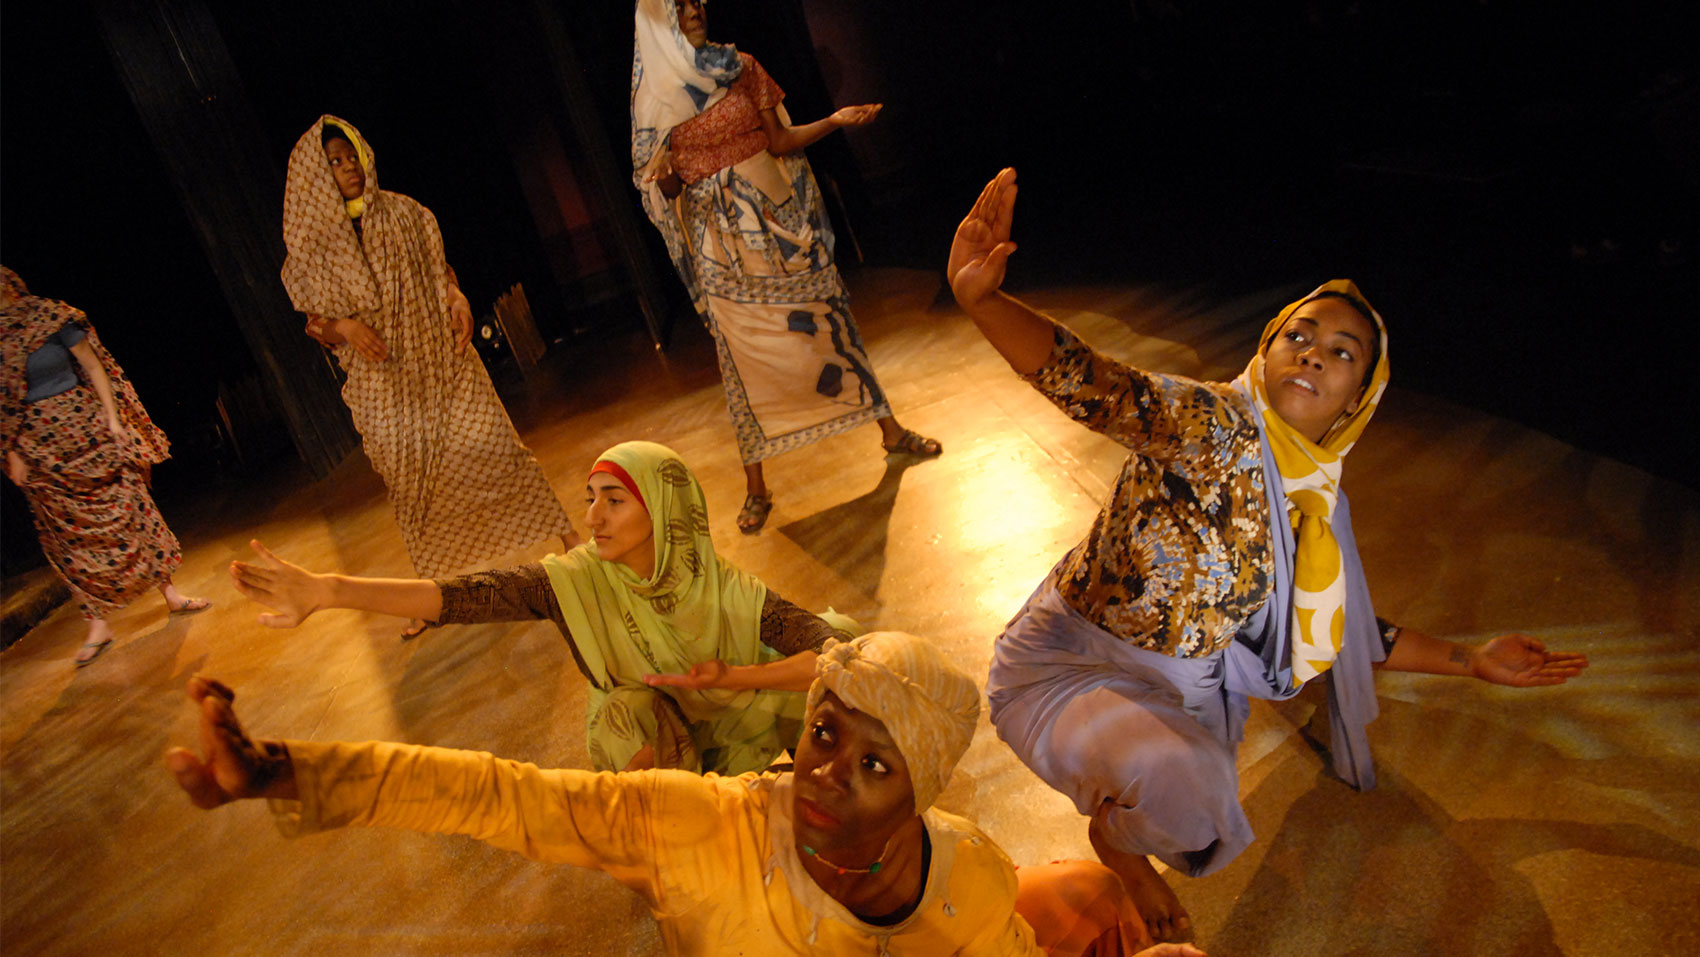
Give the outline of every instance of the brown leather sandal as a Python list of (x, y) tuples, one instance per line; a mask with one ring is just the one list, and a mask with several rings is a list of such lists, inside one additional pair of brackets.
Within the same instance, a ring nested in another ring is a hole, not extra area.
[(764, 495), (748, 494), (737, 517), (737, 524), (740, 531), (745, 534), (755, 534), (763, 528), (773, 505), (773, 496), (769, 493)]
[(942, 444), (935, 439), (925, 437), (910, 429), (904, 429), (897, 442), (893, 444), (881, 444), (888, 454), (906, 454), (921, 457), (935, 457), (942, 454)]

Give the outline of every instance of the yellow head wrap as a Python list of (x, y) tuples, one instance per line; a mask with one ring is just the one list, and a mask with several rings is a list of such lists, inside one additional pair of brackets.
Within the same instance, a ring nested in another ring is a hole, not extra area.
[[(1259, 349), (1240, 378), (1261, 418), (1279, 472), (1295, 535), (1292, 662), (1294, 683), (1299, 684), (1328, 670), (1338, 655), (1344, 634), (1346, 589), (1341, 551), (1330, 525), (1336, 504), (1343, 456), (1352, 448), (1375, 409), (1390, 377), (1385, 323), (1350, 280), (1332, 280), (1284, 308), (1264, 329)], [(1368, 313), (1367, 317), (1377, 328), (1379, 350), (1357, 410), (1341, 416), (1316, 444), (1292, 427), (1271, 407), (1264, 380), (1264, 355), (1273, 339), (1301, 306), (1324, 297), (1343, 297)]]
[(979, 691), (973, 680), (924, 639), (901, 632), (875, 632), (847, 641), (827, 640), (817, 662), (816, 677), (808, 693), (805, 715), (812, 713), (828, 690), (850, 707), (876, 718), (886, 727), (909, 768), (917, 814), (927, 809), (938, 797), (970, 743), (979, 714)]

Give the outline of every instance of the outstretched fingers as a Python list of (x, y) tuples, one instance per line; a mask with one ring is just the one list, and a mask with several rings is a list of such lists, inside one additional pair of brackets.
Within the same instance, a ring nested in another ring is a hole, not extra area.
[[(190, 677), (186, 687), (187, 694), (200, 708), (199, 735), (203, 756), (181, 747), (169, 749), (165, 756), (167, 767), (195, 806), (205, 809), (215, 808), (231, 800), (231, 794), (219, 783), (216, 771), (221, 759), (229, 761), (230, 748), (225, 736), (227, 727), (235, 725), (235, 718), (231, 706), (236, 693), (227, 686), (213, 678), (197, 675)], [(236, 734), (241, 735), (240, 728), (236, 725)]]
[(1002, 243), (1007, 241), (1011, 233), (1014, 203), (1018, 190), (1015, 180), (1017, 175), (1013, 168), (1004, 168), (987, 185), (976, 204), (973, 216), (986, 224), (991, 233), (992, 243)]
[(1577, 653), (1546, 653), (1543, 661), (1535, 669), (1524, 674), (1522, 683), (1529, 685), (1550, 685), (1563, 683), (1571, 678), (1578, 677), (1588, 665), (1587, 656)]

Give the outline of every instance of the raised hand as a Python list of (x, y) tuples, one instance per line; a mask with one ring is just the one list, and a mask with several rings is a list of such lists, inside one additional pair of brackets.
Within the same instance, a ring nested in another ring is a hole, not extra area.
[(687, 674), (653, 674), (645, 675), (643, 681), (650, 686), (668, 686), (699, 690), (719, 687), (730, 671), (730, 666), (722, 659), (695, 663)]
[(274, 613), (262, 613), (258, 619), (260, 623), (276, 628), (295, 627), (327, 604), (325, 578), (275, 556), (259, 540), (251, 540), (250, 545), (258, 557), (256, 564), (233, 560), (230, 569), (236, 588), (247, 597), (274, 610)]
[(209, 809), (239, 799), (259, 797), (296, 798), (292, 768), (286, 750), (277, 743), (255, 742), (245, 734), (233, 711), (234, 691), (216, 680), (197, 675), (188, 682), (187, 693), (200, 709), (200, 756), (185, 748), (171, 748), (164, 757), (179, 785), (198, 808)]
[(1542, 642), (1525, 634), (1508, 634), (1495, 637), (1470, 651), (1470, 672), (1477, 678), (1492, 683), (1517, 687), (1556, 685), (1578, 676), (1589, 664), (1585, 654), (1565, 652), (1548, 652)]
[(1015, 169), (1006, 167), (986, 185), (972, 209), (958, 227), (953, 240), (947, 265), (948, 280), (959, 305), (971, 312), (986, 299), (997, 292), (1003, 281), (1009, 256), (1017, 247), (1009, 240), (1017, 191)]

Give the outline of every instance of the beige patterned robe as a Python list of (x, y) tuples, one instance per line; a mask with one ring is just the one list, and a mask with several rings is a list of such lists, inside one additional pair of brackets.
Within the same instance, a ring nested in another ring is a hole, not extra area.
[(332, 318), (353, 317), (373, 328), (389, 348), (385, 360), (372, 363), (346, 344), (334, 347), (347, 379), (342, 392), (373, 468), (383, 477), (415, 571), (424, 578), (445, 575), (569, 530), (571, 523), (530, 450), (521, 443), (479, 358), (471, 347), (456, 355), (447, 292), (451, 279), (437, 222), (429, 210), (409, 197), (378, 189), (374, 162), (366, 171), (362, 230), (357, 235), (326, 160), (320, 133), (326, 121), (359, 137), (350, 123), (325, 115), (301, 137), (290, 156), (282, 225), (288, 254), (282, 278), (296, 309)]

